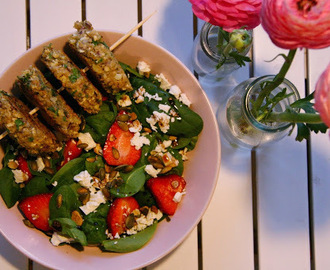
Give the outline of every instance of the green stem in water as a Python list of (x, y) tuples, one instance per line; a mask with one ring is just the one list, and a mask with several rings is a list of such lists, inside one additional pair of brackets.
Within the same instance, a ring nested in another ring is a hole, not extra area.
[(267, 119), (269, 121), (280, 122), (299, 123), (318, 124), (323, 123), (319, 115), (318, 114), (308, 113), (292, 113), (288, 112), (276, 113), (272, 112)]
[(261, 106), (263, 101), (265, 98), (267, 96), (277, 87), (282, 83), (293, 61), (296, 51), (296, 49), (291, 49), (285, 59), (285, 61), (282, 66), (279, 72), (270, 83), (267, 84), (264, 89), (262, 89), (255, 102), (253, 108), (253, 113), (257, 116), (257, 112)]

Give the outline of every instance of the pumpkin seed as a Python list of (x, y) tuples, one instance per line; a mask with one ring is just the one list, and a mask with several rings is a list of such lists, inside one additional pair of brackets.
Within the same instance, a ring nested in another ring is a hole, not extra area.
[(160, 173), (163, 174), (164, 174), (170, 171), (172, 168), (171, 166), (167, 166), (163, 168)]
[(121, 114), (117, 116), (117, 120), (122, 122), (126, 122), (130, 120), (130, 115), (126, 114)]
[(99, 171), (99, 176), (100, 180), (104, 180), (105, 176), (105, 169), (104, 168), (100, 168)]
[(90, 157), (86, 158), (86, 162), (87, 161), (91, 163), (94, 163), (96, 159), (95, 157)]
[(81, 142), (77, 144), (77, 147), (80, 148), (84, 149), (88, 147), (88, 144), (86, 143), (81, 143)]
[(108, 189), (108, 188), (105, 187), (101, 189), (102, 193), (103, 194), (105, 198), (109, 200), (111, 197), (111, 195)]
[(38, 166), (36, 161), (35, 160), (31, 160), (33, 161), (30, 161), (30, 164), (31, 170), (36, 171), (38, 170)]
[(129, 128), (127, 124), (127, 123), (121, 121), (117, 121), (118, 125), (119, 126), (121, 130), (126, 131), (130, 130), (129, 129)]
[(144, 206), (140, 208), (140, 212), (144, 215), (147, 216), (149, 211), (149, 208), (146, 206)]
[(158, 208), (156, 206), (152, 205), (150, 210), (154, 213), (157, 214), (158, 212)]
[(89, 193), (89, 190), (83, 187), (81, 187), (77, 189), (77, 193), (80, 195)]
[(112, 147), (112, 152), (113, 156), (117, 161), (120, 157), (120, 154), (118, 150), (114, 147)]
[(51, 158), (54, 159), (58, 159), (59, 157), (59, 153), (58, 152), (54, 152), (53, 154), (52, 152)]
[(112, 178), (116, 177), (117, 173), (118, 172), (114, 170), (110, 172), (109, 177), (110, 179), (114, 179)]
[(95, 146), (94, 151), (97, 155), (102, 155), (103, 152), (100, 144), (96, 144), (96, 148)]
[(114, 134), (110, 134), (109, 140), (112, 142), (116, 140), (116, 136), (115, 138)]
[(58, 208), (59, 209), (62, 205), (63, 201), (63, 197), (62, 194), (58, 194), (58, 196), (56, 198), (56, 208)]
[(51, 167), (51, 163), (49, 159), (45, 157), (43, 158), (43, 162), (45, 166), (45, 167), (50, 168)]
[(27, 227), (31, 228), (35, 228), (35, 227), (28, 219), (24, 219), (23, 222)]
[(82, 203), (84, 205), (89, 201), (90, 197), (90, 193), (84, 193), (86, 194), (81, 194), (79, 195), (79, 199)]
[(76, 210), (74, 210), (71, 215), (71, 219), (78, 225), (76, 226), (80, 226), (82, 225), (84, 220), (83, 219), (79, 212)]
[(18, 168), (18, 164), (14, 161), (12, 160), (8, 162), (7, 166), (11, 169), (17, 169)]
[(130, 115), (130, 120), (133, 121), (137, 119), (137, 116), (135, 112), (131, 112)]
[(175, 189), (178, 188), (179, 184), (180, 183), (176, 180), (175, 180), (171, 182), (171, 186)]
[(130, 229), (134, 227), (135, 223), (135, 218), (133, 213), (130, 213), (126, 219), (125, 221), (125, 225), (127, 229)]
[(113, 168), (112, 170), (112, 167), (106, 164), (105, 165), (105, 169), (106, 173), (108, 173), (112, 172)]
[(54, 169), (47, 167), (45, 167), (44, 170), (45, 172), (51, 175), (55, 174), (55, 173)]

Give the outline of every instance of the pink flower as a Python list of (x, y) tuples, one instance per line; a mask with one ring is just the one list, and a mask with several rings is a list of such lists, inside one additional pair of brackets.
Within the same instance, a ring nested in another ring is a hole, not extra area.
[(226, 31), (230, 32), (235, 29), (238, 29), (243, 27), (247, 29), (252, 29), (260, 24), (260, 20), (259, 15), (261, 8), (262, 0), (189, 0), (192, 5), (192, 9), (195, 15), (199, 18), (216, 26), (220, 26)]
[(314, 96), (315, 100), (315, 109), (320, 112), (320, 116), (323, 122), (329, 127), (330, 127), (330, 62), (326, 69), (321, 75), (316, 84)]
[(261, 13), (261, 22), (263, 27), (270, 37), (273, 43), (278, 46), (285, 49), (306, 48), (310, 48), (315, 49), (328, 47), (330, 44), (330, 0), (264, 0), (263, 3)]

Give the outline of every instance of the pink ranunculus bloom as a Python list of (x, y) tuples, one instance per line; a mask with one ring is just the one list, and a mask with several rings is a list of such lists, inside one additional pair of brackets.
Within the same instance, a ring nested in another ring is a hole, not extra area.
[(323, 122), (329, 127), (330, 127), (330, 62), (326, 69), (321, 75), (316, 84), (314, 96), (315, 100), (315, 108), (320, 114), (320, 116)]
[(261, 23), (266, 32), (269, 34), (270, 38), (274, 44), (282, 48), (286, 49), (307, 48), (316, 49), (328, 47), (330, 44), (330, 0), (263, 0), (263, 3), (261, 13)]
[(199, 18), (216, 26), (220, 26), (226, 31), (230, 32), (233, 30), (238, 29), (243, 27), (247, 29), (252, 29), (260, 24), (260, 18), (259, 14), (261, 9), (262, 0), (189, 0), (192, 5), (192, 9), (195, 15)]

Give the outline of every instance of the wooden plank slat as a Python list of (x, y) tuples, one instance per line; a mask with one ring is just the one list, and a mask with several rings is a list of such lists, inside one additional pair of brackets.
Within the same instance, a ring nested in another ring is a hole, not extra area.
[[(258, 192), (259, 202), (258, 207), (259, 241), (259, 253), (260, 269), (309, 269), (310, 265), (309, 258), (309, 235), (308, 212), (307, 172), (306, 167), (306, 144), (303, 142), (299, 143), (294, 141), (295, 131), (291, 136), (266, 147), (258, 149), (257, 156), (258, 172), (257, 170)], [(272, 59), (279, 53), (287, 53), (287, 51), (279, 49), (272, 44), (268, 36), (260, 26), (255, 30), (254, 45), (255, 76), (272, 74), (276, 74), (279, 70), (283, 62), (283, 58), (279, 57), (270, 63), (263, 62)], [(304, 55), (302, 51), (298, 51), (294, 61), (286, 77), (297, 87), (300, 92), (300, 96), (304, 96)]]
[[(26, 32), (25, 23), (26, 17), (25, 4), (25, 0), (14, 0), (12, 1), (0, 1), (0, 25), (3, 25), (0, 29), (0, 34), (3, 38), (1, 43), (0, 58), (0, 74), (21, 55), (26, 49)], [(28, 258), (21, 253), (6, 240), (4, 236), (0, 235), (0, 268), (4, 270), (26, 269), (28, 264)]]
[[(311, 153), (312, 163), (312, 179), (314, 215), (315, 254), (315, 265), (316, 269), (330, 269), (330, 262), (328, 254), (328, 250), (330, 249), (330, 213), (328, 210), (330, 207), (330, 201), (329, 197), (330, 191), (330, 151), (329, 153), (330, 145), (329, 130), (326, 134), (312, 134), (311, 139), (312, 149)], [(310, 91), (313, 92), (317, 81), (324, 70), (329, 63), (330, 48), (319, 50), (309, 50), (310, 74)]]

